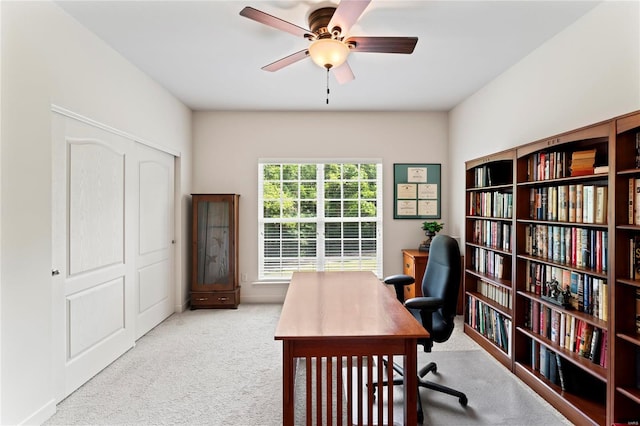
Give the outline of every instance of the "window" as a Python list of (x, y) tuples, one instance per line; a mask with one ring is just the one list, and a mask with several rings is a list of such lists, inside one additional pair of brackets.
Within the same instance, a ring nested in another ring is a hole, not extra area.
[(260, 160), (259, 168), (259, 280), (289, 279), (294, 271), (373, 271), (378, 277), (382, 277), (382, 161), (322, 162), (289, 162)]

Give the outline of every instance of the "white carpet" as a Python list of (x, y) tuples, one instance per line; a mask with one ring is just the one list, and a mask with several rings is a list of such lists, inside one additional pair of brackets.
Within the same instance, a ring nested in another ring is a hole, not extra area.
[[(196, 310), (173, 315), (138, 341), (136, 346), (59, 404), (57, 413), (44, 424), (56, 425), (277, 425), (282, 424), (282, 359), (281, 342), (272, 339), (281, 309), (281, 305), (255, 305), (241, 304), (238, 310)], [(437, 360), (440, 374), (432, 377), (467, 393), (469, 404), (465, 410), (458, 403), (457, 398), (423, 390), (426, 424), (438, 425), (469, 424), (540, 425), (569, 424), (566, 420), (482, 350), (457, 327), (456, 335), (446, 343), (436, 346), (432, 354), (419, 353), (420, 363)]]

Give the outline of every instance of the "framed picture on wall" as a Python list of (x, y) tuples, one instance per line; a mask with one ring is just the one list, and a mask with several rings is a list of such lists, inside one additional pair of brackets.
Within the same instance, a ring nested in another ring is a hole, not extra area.
[(394, 219), (441, 219), (441, 164), (411, 163), (395, 163), (394, 168)]

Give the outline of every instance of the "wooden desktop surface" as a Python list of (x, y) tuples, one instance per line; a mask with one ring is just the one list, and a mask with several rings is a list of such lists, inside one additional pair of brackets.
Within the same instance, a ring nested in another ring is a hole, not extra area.
[(422, 326), (397, 300), (394, 293), (371, 272), (300, 272), (294, 274), (289, 287), (275, 334), (275, 340), (294, 339), (298, 340), (324, 338), (328, 339), (332, 338), (369, 339), (373, 337), (401, 337), (423, 338), (428, 337), (428, 333)]

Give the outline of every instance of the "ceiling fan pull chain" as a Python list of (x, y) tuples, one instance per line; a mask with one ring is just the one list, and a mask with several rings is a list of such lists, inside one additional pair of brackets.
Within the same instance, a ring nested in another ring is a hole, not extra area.
[(326, 103), (328, 106), (329, 102), (329, 96), (330, 92), (329, 85), (329, 73), (330, 67), (327, 67), (326, 83), (327, 89), (327, 94)]

